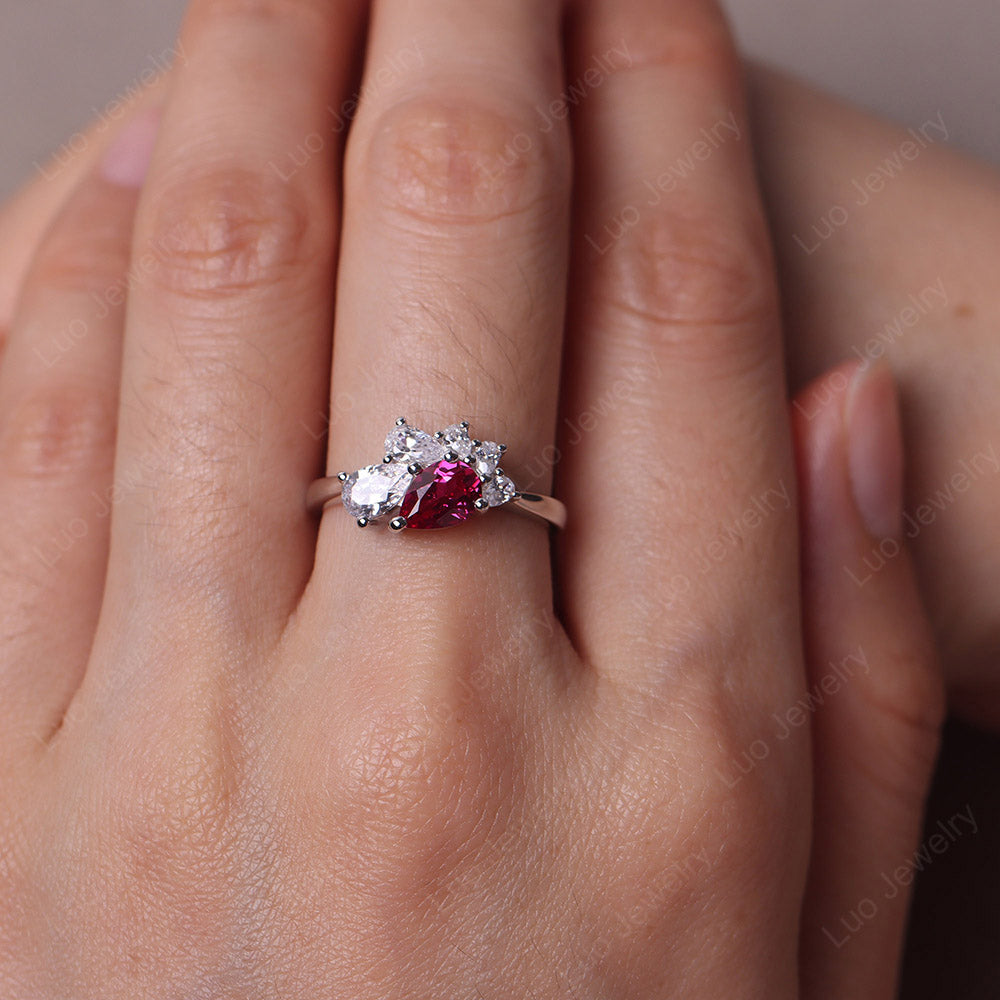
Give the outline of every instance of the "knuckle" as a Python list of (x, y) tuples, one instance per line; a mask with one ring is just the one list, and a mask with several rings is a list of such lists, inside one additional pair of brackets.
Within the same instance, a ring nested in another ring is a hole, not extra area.
[(24, 297), (29, 300), (35, 296), (61, 291), (73, 293), (100, 293), (122, 280), (127, 271), (131, 214), (127, 216), (109, 204), (109, 196), (102, 191), (87, 191), (76, 196), (63, 212), (42, 244), (26, 281)]
[(370, 878), (392, 912), (412, 912), (415, 904), (424, 899), (429, 885), (453, 882), (496, 832), (512, 803), (513, 750), (502, 742), (489, 738), (486, 719), (478, 718), (474, 698), (456, 691), (448, 699), (434, 703), (422, 698), (367, 719), (338, 755), (336, 809), (359, 871)]
[(165, 891), (183, 894), (186, 881), (225, 879), (228, 848), (234, 841), (234, 817), (239, 811), (239, 778), (235, 742), (203, 708), (188, 709), (188, 719), (180, 725), (171, 710), (166, 713), (174, 721), (170, 735), (161, 732), (154, 747), (151, 734), (141, 741), (129, 765), (109, 796), (113, 813), (108, 820), (108, 829), (115, 831), (120, 854), (131, 871), (140, 872)]
[[(584, 794), (601, 803), (601, 822), (588, 824), (596, 833), (589, 846), (598, 870), (619, 873), (600, 898), (606, 935), (602, 955), (619, 957), (632, 949), (637, 938), (660, 937), (698, 911), (707, 897), (737, 902), (752, 897), (750, 885), (770, 899), (776, 884), (787, 885), (790, 872), (805, 877), (806, 853), (799, 837), (808, 798), (803, 775), (797, 772), (778, 746), (771, 749), (771, 759), (733, 781), (731, 759), (738, 755), (753, 731), (738, 716), (734, 698), (721, 697), (711, 701), (707, 692), (689, 695), (675, 689), (675, 712), (669, 717), (651, 718), (637, 698), (629, 713), (607, 713), (615, 728), (600, 741), (606, 756), (597, 762), (600, 778), (589, 775)], [(619, 846), (626, 841), (635, 847), (623, 858)], [(766, 719), (757, 729), (766, 732)]]
[(734, 221), (661, 208), (638, 213), (637, 221), (608, 250), (608, 266), (602, 270), (603, 279), (594, 290), (599, 302), (628, 328), (695, 359), (713, 356), (720, 346), (719, 340), (740, 342), (746, 328), (777, 321), (777, 297), (765, 235), (759, 226), (741, 226)]
[(110, 462), (115, 438), (115, 421), (114, 402), (84, 387), (63, 383), (26, 395), (16, 402), (0, 430), (0, 462), (6, 474), (23, 479), (58, 479), (72, 476), (98, 462), (104, 467)]
[(136, 278), (171, 296), (211, 302), (276, 286), (280, 287), (300, 280), (300, 267), (321, 258), (324, 245), (322, 213), (307, 203), (303, 190), (269, 173), (235, 166), (214, 165), (186, 175), (168, 184), (152, 202), (154, 209), (134, 254)]
[[(744, 658), (737, 670), (740, 677), (724, 676), (688, 681), (685, 715), (696, 723), (690, 731), (684, 783), (693, 797), (695, 815), (703, 816), (704, 822), (689, 832), (693, 841), (706, 844), (718, 860), (713, 870), (719, 878), (742, 879), (772, 869), (780, 856), (792, 867), (794, 858), (806, 864), (798, 838), (808, 804), (809, 726), (807, 717), (800, 723), (784, 725), (779, 721), (779, 713), (788, 707), (786, 693), (764, 695), (743, 679), (760, 673)], [(769, 689), (770, 683), (756, 686)]]
[(907, 648), (887, 648), (882, 651), (882, 662), (865, 673), (866, 685), (869, 700), (880, 714), (897, 720), (904, 727), (916, 733), (928, 734), (937, 739), (946, 711), (946, 700), (943, 677), (933, 653), (928, 650), (916, 658), (907, 641)]
[(873, 783), (906, 802), (921, 801), (926, 791), (926, 784), (937, 754), (947, 703), (943, 676), (932, 653), (927, 652), (917, 661), (907, 638), (902, 640), (903, 648), (882, 648), (879, 663), (866, 664), (867, 669), (857, 677), (863, 699), (878, 724), (871, 728), (869, 746), (859, 735), (854, 748), (857, 764)]
[(734, 885), (762, 880), (766, 883), (780, 865), (804, 874), (806, 859), (799, 834), (807, 818), (804, 803), (808, 802), (804, 773), (799, 766), (807, 751), (797, 742), (788, 745), (779, 741), (763, 726), (751, 740), (723, 734), (719, 739), (701, 744), (703, 759), (690, 764), (682, 779), (687, 785), (688, 824), (683, 827), (682, 840), (687, 854), (700, 854), (712, 860), (705, 868), (703, 886), (714, 883), (722, 892)]
[[(806, 717), (798, 724), (783, 725), (777, 720), (788, 699), (783, 685), (747, 684), (742, 677), (759, 677), (759, 666), (744, 649), (732, 648), (732, 667), (723, 672), (717, 668), (719, 648), (699, 652), (674, 665), (673, 680), (661, 689), (632, 692), (624, 730), (654, 758), (671, 762), (659, 779), (661, 793), (646, 797), (641, 778), (635, 784), (638, 809), (653, 809), (652, 820), (680, 812), (686, 819), (675, 826), (677, 851), (681, 856), (706, 854), (713, 857), (712, 878), (738, 877), (765, 862), (779, 841), (777, 832), (800, 830), (798, 811), (807, 799), (809, 725)], [(699, 879), (708, 872), (708, 864), (698, 870)], [(788, 851), (795, 851), (798, 845), (789, 842)], [(768, 695), (757, 689), (773, 688)]]
[(527, 108), (422, 97), (394, 105), (369, 124), (362, 138), (352, 139), (348, 150), (350, 176), (355, 183), (363, 183), (372, 200), (400, 219), (403, 226), (420, 230), (439, 225), (485, 224), (530, 213), (550, 211), (566, 184), (569, 172), (568, 147), (561, 134), (541, 132)]

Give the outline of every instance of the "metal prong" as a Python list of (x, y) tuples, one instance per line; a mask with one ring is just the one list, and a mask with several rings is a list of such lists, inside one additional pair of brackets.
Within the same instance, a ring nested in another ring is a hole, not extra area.
[(363, 528), (367, 527), (370, 522), (368, 518), (364, 517), (359, 517), (357, 520), (358, 527)]
[(416, 475), (422, 470), (422, 466), (416, 462), (412, 462), (407, 467), (407, 472), (412, 475)]
[(477, 448), (481, 446), (482, 445), (482, 441), (478, 439), (473, 439), (472, 441), (472, 445)]
[(488, 501), (485, 498), (481, 497), (475, 500), (473, 505), (476, 511), (481, 513), (487, 511), (490, 506)]
[(390, 528), (395, 531), (400, 531), (407, 527), (407, 518), (399, 516), (392, 519), (389, 523)]
[(434, 438), (441, 441), (444, 437), (444, 432), (439, 430), (434, 433)]
[(342, 472), (338, 473), (336, 478), (342, 483), (348, 479), (348, 473), (342, 471)]
[(503, 453), (507, 450), (508, 445), (504, 443), (500, 443), (499, 448), (500, 452)]
[(470, 423), (466, 420), (464, 420), (460, 422), (460, 426), (464, 429), (468, 429)]
[(405, 417), (400, 416), (395, 422), (396, 426), (403, 426), (407, 423)]
[(390, 464), (393, 459), (391, 454), (387, 453), (384, 455), (383, 462), (385, 464)]
[(449, 462), (453, 462), (457, 461), (459, 457), (457, 453), (453, 450), (447, 450), (444, 455), (444, 459)]
[(504, 470), (498, 467), (495, 471), (495, 476), (500, 477), (504, 476), (505, 475)]

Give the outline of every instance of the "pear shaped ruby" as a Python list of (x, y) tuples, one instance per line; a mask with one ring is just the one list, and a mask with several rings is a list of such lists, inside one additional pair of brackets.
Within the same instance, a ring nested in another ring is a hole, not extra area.
[(481, 482), (472, 467), (464, 462), (442, 460), (427, 467), (414, 476), (400, 508), (400, 514), (407, 519), (407, 528), (427, 529), (448, 527), (463, 522), (475, 512), (474, 502), (481, 497)]

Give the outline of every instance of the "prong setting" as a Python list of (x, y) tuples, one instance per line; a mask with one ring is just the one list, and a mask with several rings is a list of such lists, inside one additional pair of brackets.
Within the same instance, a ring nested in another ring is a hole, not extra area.
[(472, 436), (467, 419), (431, 433), (412, 426), (401, 416), (385, 439), (384, 456), (381, 461), (353, 472), (337, 473), (343, 505), (359, 527), (388, 524), (394, 531), (448, 526), (509, 502), (514, 496), (516, 486), (498, 466), (506, 445)]

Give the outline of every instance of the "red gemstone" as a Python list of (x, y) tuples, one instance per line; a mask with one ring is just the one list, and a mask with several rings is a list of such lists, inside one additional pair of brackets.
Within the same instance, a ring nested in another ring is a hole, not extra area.
[(475, 512), (474, 503), (481, 495), (481, 482), (472, 467), (461, 461), (439, 461), (415, 475), (401, 505), (400, 514), (407, 519), (407, 528), (427, 529), (448, 527), (465, 521)]

